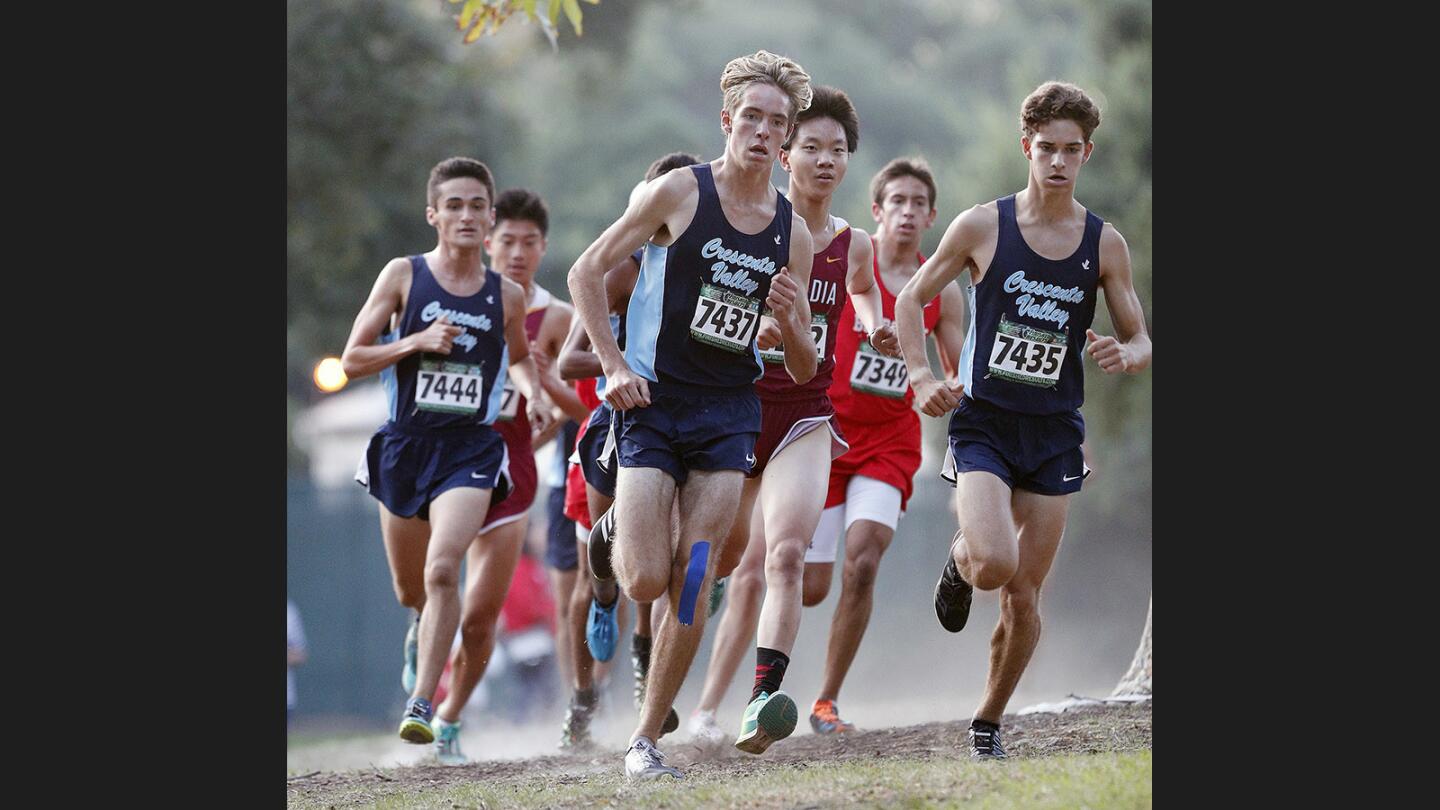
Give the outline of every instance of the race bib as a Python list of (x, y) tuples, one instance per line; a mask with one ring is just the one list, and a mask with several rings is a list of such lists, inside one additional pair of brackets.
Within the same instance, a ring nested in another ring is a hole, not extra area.
[(759, 301), (717, 286), (702, 284), (695, 311), (690, 327), (690, 338), (738, 354), (748, 354), (754, 335), (758, 329), (760, 310)]
[[(821, 363), (825, 360), (825, 354), (826, 339), (828, 332), (828, 324), (824, 313), (812, 313), (811, 336), (816, 346), (817, 358)], [(780, 364), (784, 362), (784, 348), (783, 341), (771, 350), (760, 350), (760, 356), (763, 362)]]
[(501, 405), (499, 412), (496, 418), (500, 421), (510, 420), (516, 417), (518, 410), (518, 405), (521, 397), (517, 389), (507, 380), (502, 392)]
[(1057, 383), (1068, 346), (1066, 334), (1009, 322), (1002, 318), (995, 336), (989, 363), (989, 376), (1033, 386), (1049, 388)]
[(851, 388), (864, 392), (889, 398), (904, 399), (908, 387), (908, 372), (903, 357), (889, 357), (881, 354), (872, 347), (868, 340), (863, 340), (859, 344), (850, 378)]
[(418, 410), (474, 415), (478, 412), (483, 388), (482, 366), (454, 363), (422, 357), (416, 383), (415, 403)]

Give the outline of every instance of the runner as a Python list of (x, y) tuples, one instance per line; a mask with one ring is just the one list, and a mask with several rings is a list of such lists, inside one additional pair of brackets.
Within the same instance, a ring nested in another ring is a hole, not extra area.
[[(840, 718), (836, 700), (869, 623), (879, 562), (890, 544), (913, 489), (913, 478), (921, 463), (921, 428), (903, 362), (877, 353), (855, 323), (855, 310), (848, 308), (840, 319), (835, 378), (830, 390), (842, 429), (852, 448), (832, 464), (824, 511), (806, 556), (807, 599), (819, 604), (828, 594), (841, 535), (845, 536), (845, 554), (840, 595), (832, 617), (822, 686), (810, 714), (810, 725), (817, 734), (852, 732), (854, 725)], [(877, 223), (874, 273), (887, 321), (894, 317), (895, 292), (902, 289), (924, 261), (920, 242), (936, 217), (937, 188), (930, 169), (920, 157), (891, 160), (871, 181), (872, 215)], [(964, 304), (961, 291), (952, 284), (925, 305), (924, 329), (935, 336), (937, 353), (944, 368), (953, 375), (964, 339)]]
[[(488, 167), (476, 160), (456, 157), (435, 165), (427, 183), (426, 221), (437, 230), (438, 245), (428, 253), (389, 261), (356, 319), (342, 356), (342, 368), (351, 380), (381, 372), (389, 400), (389, 419), (373, 436), (356, 478), (379, 503), (382, 535), (398, 601), (419, 613), (406, 644), (406, 659), (416, 661), (416, 675), (398, 732), (407, 741), (425, 745), (434, 741), (432, 700), (461, 617), (459, 582), (461, 559), (484, 523), (492, 502), (502, 504), (511, 488), (505, 443), (491, 425), (499, 413), (510, 366), (522, 391), (531, 395), (527, 413), (540, 430), (549, 425), (551, 404), (529, 352), (523, 324), (524, 292), (520, 286), (484, 266), (481, 248), (493, 222), (494, 181)], [(494, 544), (483, 544), (475, 587), (503, 602), (516, 562), (515, 555)]]
[[(551, 410), (551, 420), (532, 436), (532, 424), (526, 416), (526, 399), (510, 382), (505, 383), (494, 428), (505, 442), (513, 488), (507, 498), (490, 509), (476, 541), (467, 552), (467, 578), (461, 622), (461, 643), (454, 656), (448, 694), (436, 708), (437, 757), (443, 765), (465, 764), (459, 741), (461, 712), (481, 678), (494, 647), (496, 623), (506, 592), (476, 586), (487, 579), (485, 565), (514, 569), (529, 526), (528, 514), (535, 497), (538, 480), (533, 447), (548, 441), (566, 418), (584, 417), (585, 409), (577, 396), (558, 378), (550, 359), (557, 355), (571, 320), (571, 308), (533, 281), (547, 250), (548, 210), (540, 196), (528, 190), (516, 188), (499, 193), (494, 206), (495, 226), (484, 243), (495, 270), (524, 289), (526, 305), (524, 330), (546, 393), (555, 406)], [(575, 575), (573, 559), (568, 573), (562, 569), (551, 575), (560, 608)]]
[[(1132, 281), (1129, 249), (1118, 231), (1074, 199), (1077, 176), (1095, 147), (1090, 138), (1100, 122), (1100, 110), (1080, 87), (1049, 81), (1030, 94), (1021, 105), (1021, 148), (1030, 166), (1025, 190), (962, 212), (949, 226), (934, 256), (899, 295), (895, 315), (916, 401), (933, 417), (952, 411), (945, 477), (955, 483), (959, 524), (935, 592), (935, 612), (946, 631), (959, 632), (967, 622), (974, 589), (1001, 591), (1001, 615), (993, 636), (986, 690), (966, 736), (972, 758), (1005, 758), (999, 726), (1006, 706), (1040, 639), (1039, 591), (1063, 537), (1070, 494), (1079, 490), (1088, 471), (1083, 462), (1083, 350), (1107, 373), (1137, 373), (1150, 366), (1152, 347)], [(927, 364), (920, 335), (920, 303), (966, 273), (973, 286), (969, 292), (972, 318), (957, 379), (937, 381)], [(1101, 336), (1090, 329), (1099, 287), (1119, 337)]]
[[(612, 507), (617, 467), (611, 423), (613, 411), (601, 398), (604, 382), (601, 366), (582, 324), (576, 318), (559, 357), (561, 379), (574, 380), (576, 392), (593, 411), (582, 427), (567, 482), (567, 512), (577, 523), (576, 541), (588, 547), (591, 530)], [(562, 730), (562, 749), (589, 744), (589, 727), (598, 697), (593, 684), (592, 663), (610, 661), (619, 632), (616, 616), (620, 594), (612, 576), (603, 582), (591, 578), (588, 554), (578, 554), (580, 562), (568, 620), (577, 665), (573, 680), (574, 691)], [(606, 273), (605, 284), (611, 330), (621, 348), (624, 344), (624, 318), (644, 254), (638, 250)], [(637, 604), (637, 622), (632, 644), (636, 709), (642, 709), (651, 648), (651, 604)], [(654, 161), (645, 174), (645, 184), (672, 170), (701, 162), (698, 156), (677, 151)], [(672, 708), (661, 730), (662, 735), (678, 728), (679, 718)], [(602, 604), (595, 591), (597, 587), (605, 592), (606, 604)], [(604, 571), (610, 571), (608, 550), (603, 561)], [(637, 195), (643, 183), (631, 193)]]
[[(769, 180), (775, 157), (810, 98), (809, 76), (794, 61), (761, 51), (732, 60), (722, 73), (724, 154), (714, 161), (670, 173), (643, 188), (634, 203), (582, 255), (569, 274), (572, 294), (607, 379), (605, 398), (617, 412), (615, 424), (619, 463), (613, 569), (620, 586), (638, 603), (666, 597), (670, 600), (656, 631), (645, 704), (625, 758), (628, 778), (680, 777), (653, 746), (698, 646), (706, 616), (695, 604), (708, 591), (716, 565), (710, 548), (722, 542), (734, 519), (744, 476), (752, 467), (761, 414), (753, 383), (765, 372), (755, 342), (763, 305), (771, 310), (786, 345), (784, 366), (798, 384), (810, 380), (817, 366), (806, 299), (812, 250), (806, 224)], [(627, 342), (623, 357), (608, 326), (603, 272), (643, 245), (643, 263), (627, 312)], [(679, 498), (679, 536), (671, 538), (670, 516)]]
[[(752, 693), (735, 747), (757, 755), (792, 732), (797, 714), (793, 700), (779, 688), (799, 626), (805, 551), (820, 515), (831, 459), (848, 447), (832, 420), (834, 410), (825, 391), (830, 385), (836, 335), (834, 327), (851, 294), (870, 323), (882, 322), (880, 296), (871, 271), (873, 252), (868, 235), (829, 213), (831, 202), (858, 144), (858, 118), (850, 98), (832, 87), (815, 87), (810, 107), (800, 114), (794, 134), (781, 153), (781, 164), (791, 175), (787, 195), (808, 224), (814, 247), (808, 295), (811, 313), (811, 341), (819, 363), (815, 377), (798, 386), (784, 370), (782, 346), (761, 351), (767, 370), (757, 387), (762, 403), (762, 431), (756, 446), (756, 464), (743, 488), (739, 520), (732, 527), (718, 571), (726, 574), (741, 556), (748, 564), (716, 636), (706, 687), (691, 723), (691, 734), (704, 745), (724, 740), (713, 717), (758, 622), (757, 666)], [(899, 354), (889, 325), (877, 328), (875, 338), (892, 354)], [(763, 349), (777, 341), (773, 325), (764, 325), (759, 342)], [(758, 495), (760, 519), (751, 520)]]

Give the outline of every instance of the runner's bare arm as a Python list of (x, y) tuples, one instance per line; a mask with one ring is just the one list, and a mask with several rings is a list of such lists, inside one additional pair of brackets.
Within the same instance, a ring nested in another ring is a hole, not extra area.
[[(572, 321), (579, 321), (573, 315), (573, 310), (570, 305), (560, 301), (552, 301), (543, 320), (538, 338), (537, 366), (545, 389), (558, 413), (553, 414), (559, 423), (561, 415), (580, 422), (589, 417), (589, 412), (571, 387), (560, 378), (553, 359), (557, 357), (563, 347), (565, 335)], [(538, 362), (543, 355), (545, 363)]]
[(994, 227), (980, 206), (975, 206), (957, 216), (946, 230), (936, 251), (919, 269), (896, 297), (896, 325), (901, 351), (906, 363), (910, 384), (915, 393), (915, 405), (928, 416), (941, 416), (957, 406), (964, 387), (954, 380), (939, 381), (934, 377), (925, 351), (923, 323), (923, 306), (974, 264), (973, 256), (978, 247), (984, 244), (988, 229)]
[(698, 203), (698, 185), (693, 172), (671, 172), (641, 188), (626, 211), (583, 252), (569, 271), (568, 285), (575, 308), (586, 330), (607, 377), (606, 399), (620, 411), (650, 403), (648, 384), (628, 367), (615, 339), (608, 327), (608, 304), (604, 286), (604, 273), (665, 228), (674, 233), (682, 232), (681, 219), (687, 226)]
[(508, 279), (502, 279), (502, 299), (504, 307), (504, 331), (509, 357), (509, 372), (515, 380), (517, 389), (527, 397), (527, 413), (531, 420), (532, 432), (543, 431), (554, 420), (551, 411), (552, 404), (540, 380), (539, 372), (530, 356), (528, 339), (524, 328), (525, 294), (521, 285)]
[(1103, 227), (1100, 242), (1100, 282), (1104, 293), (1105, 303), (1119, 338), (1099, 335), (1092, 330), (1086, 330), (1090, 343), (1087, 350), (1106, 373), (1124, 372), (1134, 374), (1147, 368), (1151, 363), (1152, 346), (1145, 324), (1143, 312), (1134, 288), (1128, 244), (1113, 226), (1107, 223)]
[(811, 316), (808, 303), (810, 269), (813, 261), (813, 243), (806, 223), (800, 215), (792, 211), (789, 263), (772, 279), (770, 293), (766, 303), (774, 313), (784, 344), (784, 364), (787, 372), (796, 384), (804, 384), (814, 376), (818, 363), (810, 330)]
[(374, 345), (382, 332), (389, 327), (392, 316), (402, 312), (413, 273), (409, 259), (397, 258), (390, 261), (382, 270), (368, 298), (356, 318), (341, 358), (342, 368), (348, 379), (356, 379), (378, 372), (418, 350), (449, 355), (454, 337), (462, 331), (462, 327), (450, 325), (447, 318), (439, 318), (425, 330), (386, 344)]
[(966, 337), (965, 304), (964, 297), (959, 284), (947, 284), (940, 294), (940, 315), (933, 333), (936, 343), (937, 354), (942, 367), (947, 377), (955, 378), (959, 371), (958, 365)]
[[(602, 375), (603, 371), (598, 356), (592, 351), (590, 339), (578, 315), (572, 318), (570, 328), (557, 358), (557, 365), (561, 379), (569, 381), (594, 378)], [(605, 273), (606, 294), (610, 313), (624, 313), (638, 277), (639, 267), (631, 255)]]
[(899, 348), (893, 325), (883, 315), (883, 305), (879, 288), (875, 281), (873, 269), (874, 254), (872, 240), (864, 230), (854, 229), (850, 247), (846, 283), (847, 292), (851, 298), (857, 321), (865, 325), (872, 346), (886, 356), (899, 357)]

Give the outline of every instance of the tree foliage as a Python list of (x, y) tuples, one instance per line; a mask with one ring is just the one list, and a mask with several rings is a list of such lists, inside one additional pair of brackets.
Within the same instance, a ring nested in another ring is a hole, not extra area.
[[(553, 48), (558, 47), (556, 34), (558, 18), (562, 10), (572, 26), (577, 36), (583, 35), (582, 23), (583, 15), (578, 0), (546, 0), (547, 11), (542, 15), (537, 9), (538, 0), (448, 0), (453, 4), (463, 4), (460, 12), (455, 18), (458, 29), (464, 33), (462, 41), (467, 44), (473, 43), (483, 35), (496, 33), (516, 12), (523, 11), (525, 16), (539, 25)], [(601, 0), (583, 0), (593, 5)]]

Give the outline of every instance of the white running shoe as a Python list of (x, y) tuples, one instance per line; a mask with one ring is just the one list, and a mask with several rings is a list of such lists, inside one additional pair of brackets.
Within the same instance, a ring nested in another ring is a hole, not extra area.
[(717, 724), (715, 711), (696, 710), (689, 720), (687, 728), (693, 742), (705, 749), (720, 749), (728, 740), (728, 734)]
[(647, 738), (639, 737), (631, 746), (625, 755), (625, 769), (627, 778), (631, 780), (642, 779), (652, 779), (667, 775), (678, 779), (683, 778), (680, 770), (663, 764), (664, 756)]

